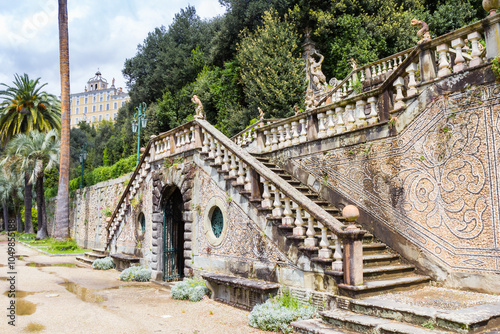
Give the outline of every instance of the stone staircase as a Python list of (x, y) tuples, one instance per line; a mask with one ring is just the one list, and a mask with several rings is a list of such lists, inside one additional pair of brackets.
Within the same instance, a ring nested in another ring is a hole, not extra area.
[(92, 266), (92, 263), (97, 259), (104, 258), (109, 255), (108, 254), (105, 250), (99, 249), (92, 249), (92, 251), (84, 254), (84, 256), (80, 256), (76, 257), (76, 260), (86, 265)]
[[(356, 298), (369, 296), (384, 292), (415, 288), (429, 282), (430, 277), (416, 274), (414, 266), (404, 263), (399, 255), (387, 247), (387, 245), (379, 241), (371, 233), (365, 233), (363, 241), (363, 268), (364, 284), (360, 286), (347, 285), (342, 282), (343, 272), (331, 270), (333, 259), (322, 259), (318, 257), (319, 247), (308, 247), (304, 245), (305, 236), (296, 236), (292, 235), (293, 226), (281, 226), (281, 219), (268, 216), (267, 220), (272, 220), (285, 235), (287, 239), (292, 241), (302, 252), (307, 253), (312, 262), (317, 263), (323, 267), (325, 274), (335, 277), (339, 287), (340, 295)], [(256, 156), (256, 158), (275, 173), (317, 204), (339, 221), (345, 222), (339, 209), (328, 202), (321, 199), (319, 195), (294, 178), (285, 171), (269, 161), (267, 157)], [(321, 239), (321, 230), (316, 226), (317, 239)], [(335, 246), (333, 242), (330, 248), (335, 252)]]

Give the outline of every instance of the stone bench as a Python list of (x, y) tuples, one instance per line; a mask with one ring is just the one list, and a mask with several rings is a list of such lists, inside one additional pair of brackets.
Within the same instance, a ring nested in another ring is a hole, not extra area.
[(276, 295), (281, 284), (257, 280), (244, 278), (212, 273), (205, 273), (201, 275), (207, 282), (207, 287), (212, 291), (212, 299), (226, 303), (230, 305), (248, 310), (251, 310), (255, 305), (263, 303), (273, 295)]
[(140, 258), (137, 257), (132, 255), (125, 254), (119, 253), (115, 253), (117, 254), (111, 254), (110, 256), (115, 264), (116, 269), (120, 271), (130, 267), (130, 266), (135, 265), (140, 263)]

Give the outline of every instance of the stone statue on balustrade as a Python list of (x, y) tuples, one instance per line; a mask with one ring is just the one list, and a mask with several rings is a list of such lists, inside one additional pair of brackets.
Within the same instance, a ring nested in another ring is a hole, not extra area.
[(200, 100), (197, 96), (198, 95), (193, 95), (191, 101), (197, 105), (196, 108), (196, 113), (194, 117), (196, 119), (204, 119), (203, 106)]
[(419, 26), (422, 28), (421, 29), (417, 31), (417, 37), (419, 37), (418, 45), (419, 44), (432, 40), (431, 39), (429, 32), (429, 28), (426, 22), (420, 20), (414, 19), (411, 20), (411, 25), (414, 26)]
[(324, 56), (320, 54), (317, 50), (310, 53), (307, 60), (308, 64), (307, 63), (308, 73), (308, 79), (310, 83), (309, 87), (317, 91), (323, 91), (326, 87), (326, 77), (323, 73), (321, 68), (323, 60), (324, 60)]
[(315, 96), (312, 89), (308, 89), (306, 92), (305, 100), (304, 105), (305, 103), (305, 108), (306, 112), (310, 111), (310, 110), (314, 109), (315, 105)]
[(259, 107), (258, 106), (259, 115), (259, 119), (260, 121), (264, 120), (265, 114), (261, 108)]

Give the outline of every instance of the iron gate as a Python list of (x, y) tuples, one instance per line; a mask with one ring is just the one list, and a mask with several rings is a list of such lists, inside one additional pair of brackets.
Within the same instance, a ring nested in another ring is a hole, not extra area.
[(177, 196), (172, 196), (166, 203), (164, 208), (163, 223), (163, 281), (178, 279), (182, 277), (184, 264), (183, 257), (183, 224), (181, 212), (177, 202), (175, 200)]

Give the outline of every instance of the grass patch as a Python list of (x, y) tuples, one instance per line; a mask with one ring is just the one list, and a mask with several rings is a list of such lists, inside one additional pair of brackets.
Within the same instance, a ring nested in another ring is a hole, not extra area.
[(24, 242), (29, 245), (41, 250), (45, 251), (51, 254), (78, 254), (88, 252), (91, 250), (82, 248), (77, 245), (75, 240), (71, 239), (60, 241), (56, 240), (52, 238), (48, 238), (39, 240), (35, 240), (35, 234), (24, 234), (16, 233), (16, 239)]

